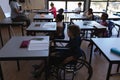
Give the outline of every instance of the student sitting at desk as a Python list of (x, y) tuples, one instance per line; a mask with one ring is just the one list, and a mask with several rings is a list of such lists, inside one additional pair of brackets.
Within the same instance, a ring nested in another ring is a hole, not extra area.
[(30, 24), (30, 21), (26, 16), (25, 14), (21, 12), (19, 4), (17, 1), (18, 0), (9, 0), (9, 2), (11, 10), (11, 17), (12, 21), (19, 21), (17, 22), (21, 21), (25, 21), (27, 26), (31, 25)]
[[(101, 20), (97, 21), (99, 23), (104, 26), (108, 27), (109, 22), (107, 21), (108, 17), (108, 14), (106, 13), (102, 13), (101, 18)], [(107, 29), (104, 33), (103, 35), (103, 31), (99, 30), (97, 30), (96, 32), (95, 30), (95, 35), (99, 37), (107, 37), (108, 33), (107, 34)]]
[(61, 39), (62, 38), (63, 40), (64, 36), (64, 30), (65, 26), (63, 22), (64, 18), (63, 12), (64, 10), (62, 8), (58, 10), (58, 13), (56, 17), (57, 29), (55, 36), (55, 38)]
[[(102, 13), (101, 18), (102, 19), (97, 22), (104, 26), (108, 27), (108, 23), (109, 24), (107, 20), (108, 18), (108, 14), (106, 13)], [(108, 31), (107, 30), (103, 33), (104, 32), (100, 30), (96, 30), (94, 34), (98, 37), (107, 37), (108, 35)], [(94, 52), (98, 51), (98, 48), (96, 48), (95, 47)]]
[(80, 14), (81, 10), (81, 7), (82, 3), (80, 2), (79, 1), (78, 6), (79, 7), (75, 8), (75, 12), (78, 14)]
[(84, 16), (90, 20), (93, 20), (94, 18), (93, 13), (93, 9), (89, 8), (91, 9), (86, 10), (83, 15)]

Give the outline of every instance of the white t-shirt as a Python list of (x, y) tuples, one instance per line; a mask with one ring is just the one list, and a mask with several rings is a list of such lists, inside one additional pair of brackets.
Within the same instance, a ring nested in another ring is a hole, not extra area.
[(11, 12), (11, 18), (14, 18), (18, 16), (18, 13), (16, 13), (15, 9), (19, 10), (19, 3), (14, 1), (12, 1), (10, 2)]
[(81, 7), (79, 7), (75, 9), (75, 12), (79, 12), (80, 14), (81, 10)]

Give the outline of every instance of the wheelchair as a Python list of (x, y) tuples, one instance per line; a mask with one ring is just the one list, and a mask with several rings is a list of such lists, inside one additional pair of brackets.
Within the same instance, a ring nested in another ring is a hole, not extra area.
[[(52, 80), (67, 80), (65, 79), (70, 78), (70, 80), (78, 80), (76, 78), (80, 77), (78, 76), (79, 72), (85, 73), (86, 77), (85, 75), (85, 80), (90, 80), (92, 76), (93, 72), (91, 65), (86, 61), (86, 57), (85, 53), (81, 48), (81, 56), (76, 60), (69, 62), (71, 63), (63, 64), (56, 65), (52, 64), (50, 66), (50, 71), (49, 76), (50, 74), (50, 80), (52, 77)], [(62, 50), (61, 49), (63, 50), (68, 48), (62, 47), (57, 47), (59, 46), (53, 48), (56, 50), (60, 50), (58, 49)], [(69, 41), (59, 40), (61, 42), (67, 42)], [(86, 73), (84, 71), (85, 69)], [(83, 73), (82, 75), (84, 75)]]

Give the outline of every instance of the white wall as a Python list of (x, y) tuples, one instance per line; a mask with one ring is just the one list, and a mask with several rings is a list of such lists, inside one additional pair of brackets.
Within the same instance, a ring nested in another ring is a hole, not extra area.
[(25, 0), (25, 3), (22, 3), (24, 9), (45, 9), (45, 0)]
[(9, 17), (10, 15), (11, 10), (10, 12), (9, 0), (0, 0), (0, 5), (5, 14), (5, 15)]

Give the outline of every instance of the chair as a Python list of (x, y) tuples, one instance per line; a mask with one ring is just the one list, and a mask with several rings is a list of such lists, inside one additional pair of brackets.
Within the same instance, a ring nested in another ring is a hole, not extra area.
[[(84, 67), (86, 71), (87, 69), (86, 75), (87, 73), (86, 80), (90, 80), (92, 76), (92, 72), (93, 73), (91, 65), (85, 60), (83, 58), (85, 57), (83, 56), (78, 59), (76, 64), (72, 64), (60, 65), (62, 64), (58, 65), (60, 66), (52, 65), (51, 71), (52, 70), (51, 74), (53, 78), (55, 78), (57, 80), (62, 80), (62, 78), (65, 80), (66, 80), (66, 76), (69, 74), (71, 74), (72, 78), (71, 76), (71, 80), (72, 80), (78, 77), (77, 74), (78, 72), (79, 74), (80, 70), (82, 70)], [(82, 54), (84, 55), (84, 51)]]
[(117, 33), (116, 37), (117, 36), (118, 38), (119, 34), (119, 29), (117, 29), (117, 27), (112, 21), (108, 21), (108, 33), (107, 37), (110, 37), (115, 36), (113, 34), (115, 30)]
[[(81, 57), (80, 57), (76, 60), (75, 61), (71, 61), (70, 63), (63, 65), (64, 64), (54, 65), (55, 64), (50, 65), (50, 76), (53, 80), (53, 78), (57, 80), (62, 80), (62, 79), (66, 80), (67, 75), (69, 75), (67, 74), (71, 74), (71, 76), (70, 75), (68, 76), (71, 77), (71, 78), (71, 80), (75, 79), (77, 76), (77, 72), (78, 74), (81, 70), (82, 72), (82, 68), (83, 69), (87, 70), (86, 74), (87, 72), (86, 80), (90, 80), (91, 76), (92, 78), (92, 73), (93, 73), (91, 65), (86, 61), (86, 58), (85, 53), (81, 48)], [(59, 46), (55, 47), (54, 48), (55, 52), (57, 50), (65, 50), (69, 48), (62, 47), (64, 46), (60, 47), (61, 46), (57, 47)], [(66, 42), (67, 44), (68, 41), (59, 40), (59, 41), (64, 42)]]

